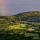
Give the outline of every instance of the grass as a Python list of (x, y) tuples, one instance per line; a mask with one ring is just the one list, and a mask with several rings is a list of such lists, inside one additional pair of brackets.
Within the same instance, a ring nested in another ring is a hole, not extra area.
[[(0, 40), (40, 40), (40, 28), (39, 27), (40, 27), (40, 22), (32, 22), (31, 24), (28, 24), (28, 23), (23, 23), (22, 22), (20, 23), (19, 21), (20, 21), (20, 19), (17, 19), (17, 17), (16, 16), (11, 16), (7, 18), (7, 20), (4, 20), (4, 21), (2, 20), (0, 21)], [(24, 19), (24, 16), (26, 17), (28, 16), (30, 19), (32, 16), (35, 16), (35, 15), (37, 16), (35, 12), (34, 15), (33, 14), (26, 14), (24, 15), (23, 18)], [(13, 20), (13, 17), (16, 22), (15, 23), (10, 20)], [(39, 29), (35, 29), (35, 27), (39, 28)], [(28, 29), (31, 29), (28, 31)], [(33, 26), (34, 28), (32, 29)], [(38, 15), (39, 16), (40, 13)], [(37, 39), (35, 39), (36, 37)], [(17, 19), (17, 22), (16, 19)], [(34, 30), (32, 31), (32, 30)], [(26, 15), (26, 16), (25, 15)], [(30, 17), (29, 16), (30, 16)], [(25, 19), (26, 20), (26, 19)], [(19, 20), (19, 21), (18, 20)], [(18, 22), (19, 22), (19, 23)], [(35, 29), (35, 30), (34, 29)], [(31, 31), (30, 30), (31, 30)]]

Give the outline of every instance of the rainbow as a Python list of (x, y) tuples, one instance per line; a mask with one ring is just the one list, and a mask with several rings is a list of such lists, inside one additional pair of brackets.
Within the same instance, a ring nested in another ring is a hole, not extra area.
[(8, 0), (1, 0), (0, 3), (1, 8), (0, 6), (1, 10), (0, 8), (1, 12), (0, 15), (3, 16), (7, 16), (9, 14), (8, 5)]

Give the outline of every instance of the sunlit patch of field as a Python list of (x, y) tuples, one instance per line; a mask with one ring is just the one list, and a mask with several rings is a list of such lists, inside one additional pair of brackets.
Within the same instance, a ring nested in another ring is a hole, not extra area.
[(9, 28), (9, 30), (16, 29), (25, 29), (26, 28), (26, 24), (18, 24), (16, 25), (11, 25), (7, 28)]

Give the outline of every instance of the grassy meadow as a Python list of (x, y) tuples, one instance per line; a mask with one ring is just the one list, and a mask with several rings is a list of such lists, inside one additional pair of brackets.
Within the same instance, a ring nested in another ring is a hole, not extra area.
[(34, 12), (30, 11), (32, 12), (26, 12), (20, 13), (16, 15), (8, 16), (0, 16), (0, 40), (40, 40), (40, 12), (38, 11), (32, 11)]

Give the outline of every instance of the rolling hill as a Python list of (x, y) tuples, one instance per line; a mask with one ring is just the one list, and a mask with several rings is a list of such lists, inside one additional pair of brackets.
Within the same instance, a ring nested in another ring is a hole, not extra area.
[(2, 40), (6, 39), (5, 40), (9, 39), (7, 40), (38, 40), (36, 39), (40, 40), (40, 11), (29, 11), (31, 12), (26, 12), (20, 13), (16, 15), (6, 16), (0, 16), (0, 40), (2, 39)]
[[(13, 25), (26, 24), (36, 27), (35, 26), (37, 27), (38, 25), (40, 28), (40, 12), (38, 11), (29, 11), (31, 12), (26, 12), (20, 13), (16, 15), (8, 16), (0, 16), (0, 28), (1, 26), (5, 26), (7, 25), (8, 26)], [(4, 27), (6, 28), (8, 27)]]

